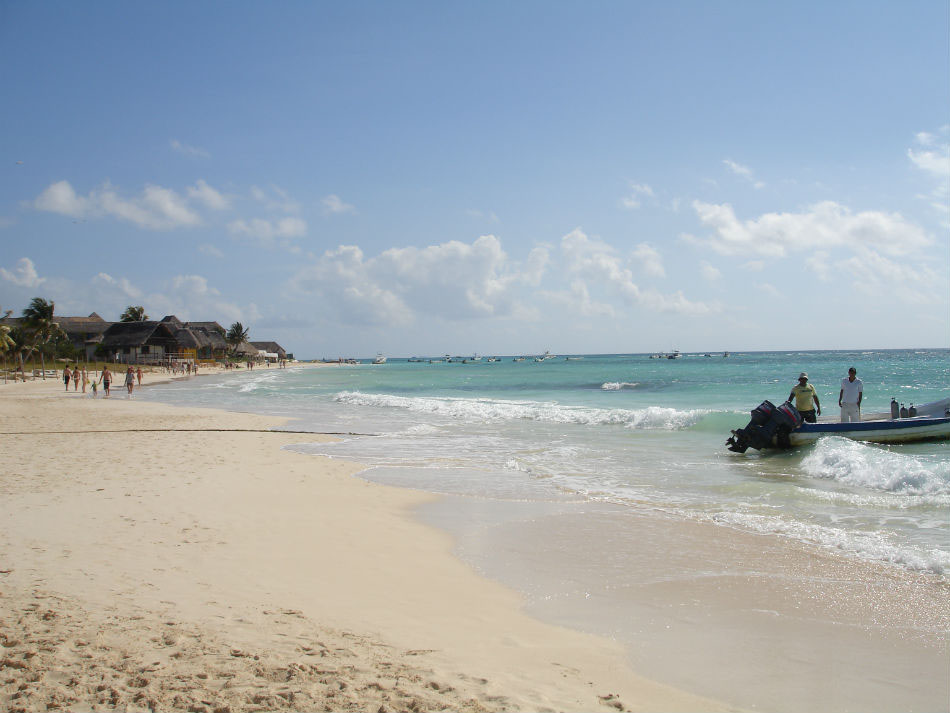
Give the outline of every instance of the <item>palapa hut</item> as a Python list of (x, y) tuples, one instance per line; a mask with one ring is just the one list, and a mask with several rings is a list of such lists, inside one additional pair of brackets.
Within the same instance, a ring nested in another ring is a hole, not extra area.
[(158, 363), (171, 355), (176, 355), (182, 350), (176, 338), (177, 330), (173, 323), (150, 321), (113, 323), (103, 334), (102, 345), (108, 358), (127, 363), (142, 362)]
[(277, 343), (273, 341), (252, 341), (249, 343), (261, 352), (263, 359), (270, 362), (282, 361), (287, 359), (287, 352)]

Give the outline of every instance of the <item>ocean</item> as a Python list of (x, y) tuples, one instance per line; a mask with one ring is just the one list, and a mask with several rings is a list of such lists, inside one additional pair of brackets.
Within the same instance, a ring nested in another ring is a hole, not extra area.
[(864, 382), (864, 413), (889, 410), (891, 397), (908, 406), (950, 396), (950, 350), (751, 352), (652, 359), (646, 354), (559, 356), (540, 362), (503, 357), (498, 362), (434, 363), (390, 359), (386, 364), (300, 369), (259, 369), (239, 378), (209, 378), (166, 386), (148, 393), (160, 400), (292, 417), (291, 429), (365, 433), (334, 444), (315, 444), (301, 449), (355, 460), (377, 467), (369, 479), (440, 493), (520, 500), (574, 497), (632, 508), (660, 509), (675, 517), (704, 520), (728, 527), (805, 541), (841, 556), (876, 560), (945, 578), (950, 570), (950, 441), (882, 446), (834, 437), (786, 452), (730, 453), (723, 445), (733, 428), (747, 425), (750, 410), (765, 399), (783, 403), (801, 371), (808, 371), (826, 415), (838, 416), (837, 393), (850, 365)]
[(562, 355), (539, 362), (504, 356), (498, 362), (432, 363), (393, 359), (381, 365), (272, 369), (178, 381), (141, 392), (141, 398), (288, 417), (287, 430), (342, 433), (334, 443), (299, 443), (289, 449), (366, 463), (365, 480), (444, 495), (414, 512), (418, 519), (452, 534), (456, 554), (476, 571), (522, 592), (528, 612), (542, 619), (622, 642), (635, 672), (751, 710), (948, 710), (950, 606), (950, 441), (882, 446), (833, 437), (787, 451), (732, 453), (724, 442), (762, 400), (783, 403), (801, 371), (808, 371), (826, 415), (837, 416), (837, 390), (852, 365), (864, 383), (864, 413), (888, 411), (892, 397), (910, 407), (950, 396), (950, 350), (686, 354), (672, 361), (644, 354)]

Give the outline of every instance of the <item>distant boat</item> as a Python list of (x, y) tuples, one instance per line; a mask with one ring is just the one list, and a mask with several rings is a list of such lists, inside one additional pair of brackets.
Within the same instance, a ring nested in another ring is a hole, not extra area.
[(524, 356), (519, 356), (521, 357), (516, 357), (511, 361), (516, 362), (522, 362), (526, 360), (526, 357)]
[(372, 364), (386, 364), (387, 359), (382, 353), (378, 353), (376, 357), (373, 360)]
[(578, 356), (574, 356), (576, 357), (565, 357), (565, 361), (576, 361), (583, 360), (584, 357)]
[(666, 357), (668, 359), (678, 359), (682, 356), (679, 350), (673, 350), (672, 352), (667, 354)]
[(729, 352), (727, 351), (723, 353), (723, 358), (725, 358), (729, 357)]
[(551, 359), (557, 358), (547, 350), (543, 354), (535, 357), (534, 360), (536, 362), (540, 362)]

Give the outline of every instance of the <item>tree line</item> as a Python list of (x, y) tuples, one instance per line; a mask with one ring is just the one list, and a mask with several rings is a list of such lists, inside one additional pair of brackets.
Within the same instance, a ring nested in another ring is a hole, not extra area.
[[(70, 341), (66, 333), (56, 320), (54, 301), (39, 297), (34, 297), (22, 313), (20, 322), (14, 325), (0, 324), (0, 353), (5, 358), (11, 354), (23, 370), (24, 362), (35, 354), (39, 354), (44, 372), (46, 356), (69, 360), (76, 359), (79, 351)], [(245, 328), (240, 321), (235, 321), (223, 336), (233, 352), (248, 338), (249, 328)], [(137, 322), (150, 320), (144, 307), (129, 305), (120, 317), (120, 322)], [(4, 319), (10, 317), (14, 310), (0, 310)]]

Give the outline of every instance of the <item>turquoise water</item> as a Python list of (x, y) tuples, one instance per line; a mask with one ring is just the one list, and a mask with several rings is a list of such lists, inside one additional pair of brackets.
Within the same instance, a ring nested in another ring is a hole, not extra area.
[(298, 450), (349, 458), (375, 466), (369, 476), (389, 483), (439, 492), (521, 501), (563, 499), (606, 501), (628, 508), (661, 510), (670, 515), (808, 542), (841, 556), (874, 560), (944, 579), (950, 571), (950, 442), (879, 446), (833, 437), (786, 452), (734, 454), (723, 446), (731, 429), (747, 424), (750, 410), (764, 399), (782, 403), (801, 370), (809, 373), (827, 415), (837, 416), (837, 392), (849, 366), (855, 366), (865, 386), (864, 412), (887, 411), (892, 397), (909, 406), (950, 396), (950, 350), (913, 351), (789, 352), (689, 355), (677, 360), (651, 359), (646, 355), (587, 355), (569, 362), (563, 355), (539, 363), (534, 360), (435, 364), (391, 360), (383, 365), (267, 370), (176, 383), (145, 392), (146, 398), (293, 417), (287, 428), (361, 433), (336, 443), (299, 446)]

